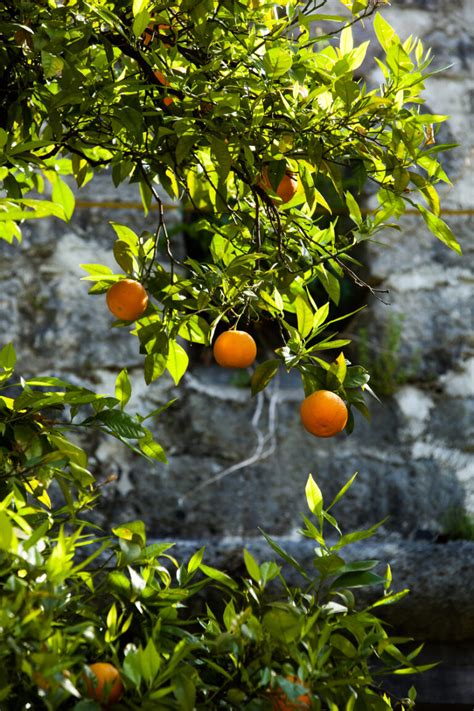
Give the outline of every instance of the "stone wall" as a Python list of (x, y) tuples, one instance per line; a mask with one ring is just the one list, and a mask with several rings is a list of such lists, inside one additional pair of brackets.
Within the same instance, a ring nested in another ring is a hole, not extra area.
[[(147, 522), (150, 537), (216, 540), (256, 536), (258, 526), (273, 534), (292, 536), (305, 509), (303, 489), (309, 471), (313, 473), (328, 500), (357, 469), (358, 480), (338, 509), (343, 528), (366, 526), (388, 516), (381, 535), (390, 540), (435, 539), (443, 527), (443, 516), (448, 509), (461, 506), (474, 515), (473, 407), (474, 359), (472, 336), (472, 214), (473, 202), (471, 117), (474, 93), (472, 73), (473, 40), (468, 33), (472, 25), (474, 5), (471, 0), (399, 0), (382, 11), (403, 37), (414, 32), (433, 48), (435, 75), (426, 85), (428, 109), (452, 116), (445, 134), (460, 145), (448, 162), (453, 185), (443, 190), (444, 207), (457, 213), (445, 215), (463, 247), (463, 258), (447, 250), (428, 233), (420, 217), (409, 214), (402, 221), (401, 234), (392, 233), (369, 247), (368, 258), (372, 282), (389, 291), (390, 306), (372, 299), (360, 322), (349, 325), (357, 345), (359, 325), (364, 324), (376, 353), (391, 314), (403, 316), (400, 362), (415, 364), (409, 379), (399, 385), (393, 396), (372, 405), (372, 424), (356, 416), (355, 433), (328, 441), (315, 439), (300, 427), (298, 411), (303, 394), (298, 381), (282, 373), (269, 390), (252, 399), (248, 387), (235, 387), (233, 376), (215, 366), (195, 365), (178, 390), (164, 378), (148, 388), (144, 385), (136, 340), (123, 329), (114, 330), (103, 297), (89, 297), (79, 263), (101, 262), (112, 266), (111, 249), (115, 237), (108, 220), (123, 222), (138, 230), (153, 225), (153, 213), (148, 218), (128, 203), (139, 200), (133, 188), (114, 189), (106, 175), (90, 183), (76, 196), (83, 201), (124, 201), (122, 208), (78, 207), (70, 224), (48, 221), (25, 225), (23, 243), (18, 247), (0, 243), (0, 306), (3, 322), (0, 341), (15, 341), (22, 375), (57, 374), (112, 394), (115, 375), (126, 365), (133, 376), (134, 394), (128, 409), (146, 412), (177, 395), (178, 400), (153, 426), (167, 450), (170, 464), (149, 464), (108, 439), (89, 442), (92, 466), (100, 482), (115, 473), (117, 480), (104, 486), (99, 520), (106, 525), (139, 517)], [(177, 205), (167, 213), (170, 222), (179, 223), (181, 216)], [(364, 32), (371, 34), (370, 22)]]

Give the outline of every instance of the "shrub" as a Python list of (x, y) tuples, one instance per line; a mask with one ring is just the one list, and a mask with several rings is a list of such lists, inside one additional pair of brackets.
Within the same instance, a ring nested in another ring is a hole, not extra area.
[[(262, 533), (278, 560), (257, 561), (248, 549), (243, 551), (246, 574), (238, 580), (205, 563), (203, 548), (181, 563), (171, 553), (172, 543), (148, 542), (143, 522), (131, 521), (105, 533), (90, 522), (87, 516), (98, 496), (85, 452), (66, 435), (67, 429), (100, 427), (148, 455), (162, 456), (139, 418), (122, 412), (120, 399), (102, 396), (51, 378), (23, 381), (0, 396), (1, 428), (0, 450), (2, 499), (0, 505), (0, 700), (7, 708), (70, 709), (81, 711), (100, 709), (97, 701), (87, 698), (86, 667), (97, 662), (111, 663), (119, 670), (126, 691), (116, 705), (117, 709), (270, 709), (277, 693), (295, 701), (307, 688), (313, 709), (391, 709), (394, 705), (376, 681), (380, 674), (415, 671), (414, 654), (403, 655), (377, 615), (377, 607), (395, 602), (408, 592), (391, 593), (391, 572), (375, 573), (376, 561), (346, 562), (341, 551), (352, 542), (371, 536), (377, 528), (343, 534), (331, 511), (353, 482), (353, 476), (327, 508), (313, 476), (309, 476), (305, 491), (309, 509), (301, 534), (315, 543), (313, 566), (308, 570), (266, 533)], [(375, 603), (359, 608), (353, 590), (378, 585), (382, 591)], [(0, 353), (4, 384), (13, 373), (14, 351), (9, 346)], [(221, 604), (202, 603), (212, 588), (218, 589)], [(289, 585), (288, 567), (301, 577), (301, 585)], [(336, 539), (329, 543), (324, 527), (329, 526)], [(123, 392), (123, 374), (118, 378), (117, 393)], [(94, 413), (74, 422), (91, 407)]]

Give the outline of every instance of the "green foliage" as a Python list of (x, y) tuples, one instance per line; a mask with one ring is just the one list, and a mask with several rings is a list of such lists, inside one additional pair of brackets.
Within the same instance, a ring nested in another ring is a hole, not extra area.
[[(305, 489), (309, 511), (300, 534), (314, 542), (314, 559), (309, 567), (298, 561), (267, 534), (263, 534), (275, 556), (259, 563), (248, 549), (243, 552), (245, 575), (238, 580), (204, 562), (204, 549), (195, 552), (187, 562), (179, 562), (171, 553), (172, 543), (148, 541), (143, 521), (129, 521), (106, 533), (88, 521), (87, 511), (93, 508), (97, 495), (84, 451), (65, 435), (73, 423), (50, 418), (51, 409), (96, 407), (99, 413), (119, 411), (120, 399), (97, 396), (52, 380), (23, 383), (14, 397), (2, 396), (0, 539), (0, 700), (10, 708), (98, 710), (98, 703), (88, 700), (85, 679), (88, 663), (109, 661), (119, 669), (126, 689), (117, 709), (271, 709), (272, 694), (285, 694), (291, 699), (308, 692), (313, 708), (391, 709), (393, 704), (378, 680), (388, 673), (409, 673), (424, 670), (413, 661), (418, 651), (405, 655), (377, 616), (377, 607), (394, 603), (408, 592), (391, 593), (391, 572), (377, 573), (377, 560), (346, 561), (341, 549), (373, 534), (377, 527), (344, 534), (330, 511), (354, 482), (354, 475), (326, 509), (318, 483), (310, 475)], [(371, 604), (357, 605), (358, 588), (380, 587)], [(9, 346), (0, 353), (3, 369), (11, 375), (15, 353)], [(216, 587), (219, 592), (219, 603), (203, 605), (202, 593)], [(124, 441), (132, 434), (119, 420), (110, 431)], [(92, 414), (78, 426), (102, 429), (102, 421)], [(130, 396), (124, 370), (117, 380), (117, 392)], [(65, 505), (57, 499), (56, 484), (60, 485)], [(289, 583), (290, 568), (301, 582)], [(62, 390), (38, 390), (53, 385)], [(411, 708), (408, 701), (398, 708)]]
[[(0, 69), (5, 87), (0, 136), (3, 154), (0, 170), (5, 196), (0, 201), (0, 214), (8, 241), (19, 238), (19, 221), (53, 214), (67, 221), (74, 211), (74, 196), (66, 177), (83, 186), (99, 170), (108, 169), (115, 186), (128, 181), (138, 185), (145, 213), (154, 201), (159, 208), (155, 233), (135, 234), (128, 226), (113, 224), (117, 237), (113, 252), (121, 274), (100, 265), (86, 265), (93, 294), (102, 293), (124, 274), (140, 279), (152, 297), (150, 306), (134, 328), (144, 359), (145, 380), (150, 384), (167, 370), (178, 384), (189, 363), (180, 339), (209, 346), (216, 328), (271, 319), (278, 323), (282, 343), (275, 355), (285, 369), (299, 369), (306, 389), (321, 386), (336, 390), (347, 402), (367, 413), (361, 391), (366, 388), (367, 376), (354, 388), (341, 378), (341, 367), (327, 362), (348, 344), (329, 317), (329, 302), (339, 303), (341, 278), (353, 275), (351, 250), (397, 220), (408, 206), (416, 206), (430, 231), (450, 248), (460, 251), (454, 235), (441, 218), (436, 183), (449, 181), (436, 156), (451, 146), (434, 145), (434, 128), (447, 117), (421, 112), (423, 84), (429, 75), (430, 52), (412, 36), (402, 41), (383, 17), (383, 4), (359, 0), (341, 0), (341, 14), (323, 14), (323, 4), (291, 2), (276, 6), (271, 0), (178, 2), (71, 0), (20, 4), (16, 7), (1, 6), (0, 27), (4, 41), (0, 53)], [(207, 259), (178, 261), (173, 254), (158, 186), (172, 198), (178, 198), (198, 216), (194, 230), (206, 247)], [(356, 75), (367, 54), (368, 41), (355, 46), (351, 25), (371, 19), (383, 54), (376, 60), (384, 77), (381, 86), (371, 90)], [(278, 183), (289, 169), (298, 176), (298, 191), (288, 203), (277, 197)], [(367, 180), (375, 186), (379, 205), (364, 215), (357, 204)], [(276, 369), (272, 366), (253, 380), (254, 393), (267, 385)], [(317, 284), (328, 297), (316, 304), (310, 290)], [(45, 192), (48, 185), (52, 199), (30, 199), (30, 191)], [(264, 170), (272, 189), (261, 181)], [(169, 268), (163, 267), (163, 253), (169, 258)]]

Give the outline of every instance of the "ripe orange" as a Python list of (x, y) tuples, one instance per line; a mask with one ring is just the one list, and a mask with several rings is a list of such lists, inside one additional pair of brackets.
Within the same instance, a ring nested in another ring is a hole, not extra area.
[(88, 665), (92, 675), (84, 675), (87, 688), (86, 692), (88, 697), (108, 706), (117, 702), (123, 694), (123, 686), (119, 671), (111, 663), (98, 662)]
[(124, 279), (113, 284), (108, 291), (106, 295), (106, 300), (108, 308), (116, 318), (124, 320), (133, 321), (141, 317), (146, 310), (148, 303), (148, 296), (146, 291), (142, 285), (137, 281), (130, 279)]
[(308, 432), (319, 437), (330, 437), (342, 431), (347, 424), (348, 412), (346, 405), (340, 396), (333, 392), (326, 390), (317, 390), (310, 395), (301, 403), (300, 414), (303, 425)]
[[(302, 694), (294, 701), (289, 700), (282, 688), (278, 688), (271, 691), (270, 695), (273, 711), (300, 711), (303, 709), (309, 709), (311, 706), (310, 694)], [(304, 686), (301, 680), (294, 676), (289, 676), (287, 679)]]
[(214, 343), (213, 350), (214, 357), (218, 364), (223, 367), (236, 368), (245, 368), (252, 365), (256, 357), (257, 350), (255, 342), (251, 335), (244, 331), (236, 330), (229, 330), (220, 334)]
[[(154, 75), (156, 78), (163, 86), (168, 87), (170, 86), (170, 84), (160, 70), (155, 70)], [(173, 103), (174, 99), (171, 97), (167, 97), (163, 98), (163, 103), (167, 106), (171, 105)]]
[[(290, 201), (297, 191), (298, 187), (298, 178), (297, 173), (287, 170), (281, 180), (275, 192), (284, 204)], [(262, 172), (259, 184), (260, 187), (267, 191), (273, 189), (268, 176), (268, 168), (266, 165)]]

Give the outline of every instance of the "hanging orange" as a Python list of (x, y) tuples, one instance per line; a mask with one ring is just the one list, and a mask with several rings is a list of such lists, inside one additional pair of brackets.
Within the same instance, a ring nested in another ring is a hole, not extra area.
[(106, 302), (109, 309), (116, 318), (129, 321), (134, 321), (139, 318), (145, 313), (148, 303), (148, 296), (146, 291), (142, 284), (137, 281), (130, 279), (125, 279), (114, 283), (107, 292), (106, 297)]
[(123, 686), (120, 674), (116, 667), (109, 663), (103, 662), (98, 662), (88, 665), (92, 675), (84, 675), (87, 689), (86, 690), (87, 696), (91, 699), (98, 701), (102, 705), (109, 706), (116, 703), (123, 694)]
[(330, 437), (340, 432), (345, 428), (348, 418), (348, 409), (342, 398), (332, 391), (324, 390), (318, 390), (309, 395), (302, 403), (300, 409), (301, 420), (306, 430), (312, 434), (319, 437)]
[(213, 347), (213, 355), (218, 364), (223, 367), (236, 368), (245, 368), (253, 364), (255, 360), (257, 352), (256, 344), (252, 336), (248, 332), (237, 330), (229, 330), (220, 334), (216, 340)]
[(266, 191), (270, 190), (274, 190), (283, 203), (289, 202), (297, 192), (299, 182), (297, 173), (289, 170), (286, 171), (275, 190), (272, 186), (268, 174), (268, 166), (264, 166), (259, 183), (259, 186)]

